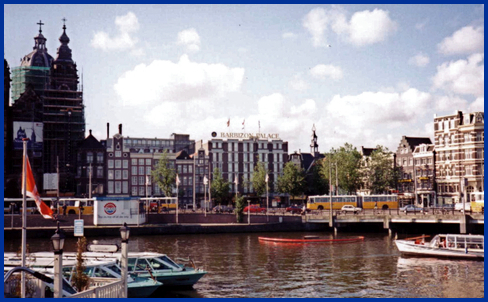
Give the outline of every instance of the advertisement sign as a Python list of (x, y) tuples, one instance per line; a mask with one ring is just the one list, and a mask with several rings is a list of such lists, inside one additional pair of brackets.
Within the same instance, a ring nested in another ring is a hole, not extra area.
[(58, 188), (58, 177), (57, 173), (44, 173), (43, 178), (43, 189), (46, 190), (57, 190)]
[(82, 219), (78, 219), (74, 220), (74, 236), (81, 237), (85, 236), (84, 235), (83, 230), (84, 232), (84, 220)]
[(42, 151), (43, 145), (43, 123), (37, 122), (13, 122), (14, 131), (13, 132), (14, 149), (21, 150), (23, 149), (23, 143), (22, 138), (29, 138), (27, 145), (27, 149), (37, 151)]
[(123, 225), (124, 223), (131, 224), (136, 224), (145, 223), (146, 219), (144, 210), (141, 211), (139, 206), (140, 202), (138, 199), (122, 198), (107, 198), (102, 197), (100, 198), (96, 198), (94, 202), (94, 225)]

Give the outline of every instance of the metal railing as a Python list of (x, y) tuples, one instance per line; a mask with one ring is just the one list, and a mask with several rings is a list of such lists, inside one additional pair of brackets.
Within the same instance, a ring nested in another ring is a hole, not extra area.
[(117, 278), (115, 282), (113, 278), (91, 278), (90, 289), (73, 295), (68, 298), (124, 298), (124, 282), (118, 279)]

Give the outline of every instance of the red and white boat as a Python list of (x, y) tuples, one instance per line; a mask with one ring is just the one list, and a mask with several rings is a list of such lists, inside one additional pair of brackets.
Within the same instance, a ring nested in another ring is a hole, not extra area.
[(429, 242), (425, 242), (424, 238), (418, 239), (421, 237), (413, 238), (417, 240), (395, 240), (395, 244), (402, 255), (417, 256), (440, 257), (451, 258), (474, 259), (484, 260), (484, 235), (445, 234), (438, 234)]

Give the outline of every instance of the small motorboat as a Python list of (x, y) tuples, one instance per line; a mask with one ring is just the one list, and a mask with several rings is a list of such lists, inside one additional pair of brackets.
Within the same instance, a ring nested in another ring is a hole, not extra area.
[(484, 235), (446, 234), (438, 234), (430, 242), (426, 243), (424, 236), (400, 240), (395, 240), (395, 244), (402, 255), (417, 256), (440, 257), (454, 258), (471, 259), (475, 259), (484, 260)]
[(364, 240), (364, 236), (353, 237), (347, 238), (339, 238), (335, 239), (325, 238), (321, 238), (318, 236), (311, 235), (309, 236), (305, 236), (302, 238), (278, 238), (262, 237), (258, 237), (259, 241), (269, 242), (288, 243), (340, 243), (355, 242)]
[[(204, 270), (196, 267), (191, 259), (185, 259), (177, 258), (181, 261), (183, 260), (190, 262), (191, 266), (180, 264), (174, 261), (165, 254), (149, 252), (129, 252), (128, 257), (128, 272), (130, 276), (143, 279), (155, 279), (159, 282), (163, 282), (162, 286), (179, 287), (191, 287), (201, 278), (208, 273)], [(94, 260), (109, 261), (120, 261), (121, 253), (84, 252), (83, 255), (84, 259), (92, 261)], [(53, 252), (36, 252), (29, 255), (38, 261), (43, 258), (53, 259)], [(76, 253), (65, 252), (63, 255), (63, 261), (67, 260), (71, 261), (76, 259)], [(3, 254), (7, 256), (8, 252)]]

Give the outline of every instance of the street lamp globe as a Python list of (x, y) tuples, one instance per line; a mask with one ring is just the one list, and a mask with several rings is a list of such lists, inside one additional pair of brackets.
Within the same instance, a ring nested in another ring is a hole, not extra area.
[(64, 246), (65, 236), (64, 231), (60, 229), (60, 227), (59, 220), (57, 224), (57, 229), (55, 233), (51, 238), (51, 240), (53, 248), (55, 254), (62, 254)]
[(130, 229), (127, 225), (128, 224), (124, 222), (124, 226), (120, 228), (120, 232), (122, 241), (123, 242), (127, 243), (129, 239)]

